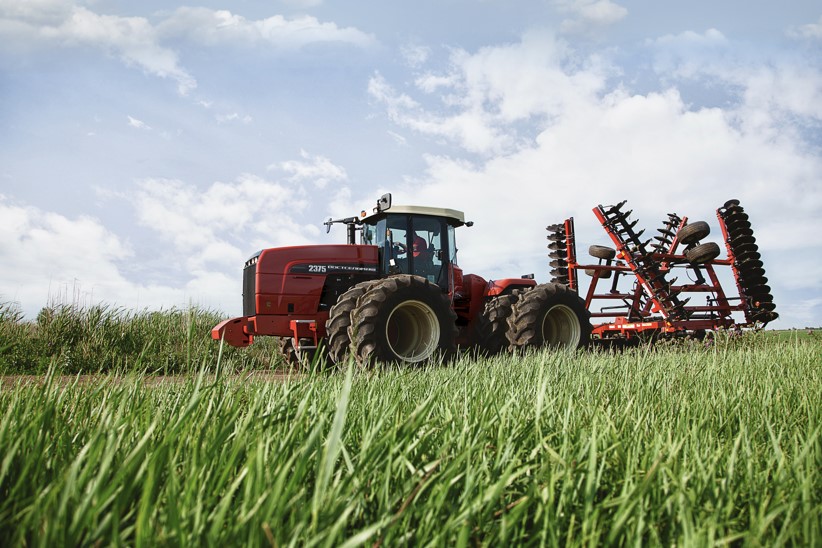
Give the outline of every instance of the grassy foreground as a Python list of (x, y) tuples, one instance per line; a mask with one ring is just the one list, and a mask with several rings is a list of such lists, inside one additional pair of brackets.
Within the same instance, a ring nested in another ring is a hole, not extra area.
[(309, 375), (282, 382), (253, 381), (210, 371), (179, 383), (151, 384), (137, 376), (69, 386), (50, 375), (45, 382), (0, 390), (0, 545), (154, 544), (381, 546), (402, 544), (469, 545), (730, 544), (822, 545), (822, 351), (817, 340), (797, 339), (788, 342), (722, 341), (711, 347), (673, 348), (652, 352), (636, 349), (620, 353), (545, 353), (480, 361), (463, 360), (448, 367)]

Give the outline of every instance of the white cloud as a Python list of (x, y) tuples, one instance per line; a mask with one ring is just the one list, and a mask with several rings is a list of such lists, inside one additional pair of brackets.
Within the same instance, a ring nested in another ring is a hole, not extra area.
[(402, 46), (400, 51), (403, 58), (408, 65), (413, 68), (417, 68), (424, 64), (427, 61), (431, 54), (431, 49), (426, 46), (415, 44), (407, 44)]
[(327, 158), (320, 156), (313, 156), (304, 150), (301, 150), (301, 156), (302, 160), (291, 160), (269, 166), (269, 170), (279, 169), (289, 175), (289, 180), (297, 183), (308, 182), (312, 182), (316, 187), (321, 189), (326, 187), (329, 182), (342, 182), (348, 179), (347, 173), (343, 167), (336, 165)]
[(293, 8), (300, 9), (306, 9), (322, 5), (323, 0), (279, 0), (285, 5)]
[[(593, 61), (579, 63), (578, 54), (557, 42), (551, 47), (532, 37), (525, 37), (522, 43), (482, 49), (473, 54), (464, 53), (452, 59), (459, 84), (436, 89), (443, 104), (458, 105), (454, 114), (423, 106), (413, 95), (396, 92), (384, 78), (372, 78), (371, 95), (380, 100), (395, 123), (438, 137), (444, 133), (419, 130), (423, 122), (432, 118), (442, 122), (468, 114), (500, 143), (514, 120), (526, 122), (518, 138), (473, 162), (451, 156), (428, 155), (426, 172), (394, 190), (395, 202), (445, 206), (463, 210), (477, 225), (460, 233), (461, 264), (469, 270), (493, 278), (534, 272), (545, 282), (548, 276), (544, 226), (575, 216), (578, 255), (585, 260), (587, 244), (611, 245), (590, 210), (598, 204), (609, 205), (625, 199), (650, 238), (669, 211), (711, 223), (715, 242), (719, 239), (715, 210), (730, 198), (739, 198), (749, 214), (761, 245), (777, 299), (786, 291), (800, 287), (817, 291), (818, 266), (791, 274), (797, 253), (812, 259), (822, 254), (822, 245), (798, 235), (822, 233), (822, 186), (822, 160), (802, 137), (801, 126), (818, 118), (820, 104), (816, 70), (786, 65), (760, 66), (753, 70), (725, 70), (726, 93), (736, 100), (720, 109), (687, 105), (676, 86), (644, 94), (631, 93), (621, 86), (606, 86), (608, 69)], [(452, 142), (473, 153), (478, 147), (468, 138), (455, 134)], [(719, 43), (722, 37), (709, 32), (705, 39)], [(718, 64), (711, 74), (722, 72)]]
[(312, 16), (302, 15), (289, 18), (279, 15), (257, 20), (250, 20), (225, 10), (181, 7), (156, 25), (143, 17), (128, 17), (98, 14), (88, 8), (68, 1), (42, 0), (27, 2), (0, 0), (0, 39), (9, 51), (42, 47), (90, 47), (119, 58), (128, 65), (137, 66), (149, 74), (174, 80), (181, 95), (186, 95), (197, 87), (197, 81), (180, 65), (178, 52), (163, 44), (167, 40), (178, 41), (183, 38), (199, 44), (226, 46), (269, 47), (285, 50), (295, 50), (310, 44), (327, 42), (348, 43), (358, 46), (367, 46), (375, 42), (374, 37), (352, 27), (338, 27), (334, 22), (322, 22)]
[(45, 1), (22, 3), (5, 0), (0, 6), (0, 38), (13, 47), (55, 46), (60, 47), (83, 46), (96, 48), (108, 54), (118, 57), (128, 64), (138, 66), (148, 73), (164, 78), (176, 80), (179, 93), (184, 95), (196, 87), (196, 81), (179, 65), (177, 53), (161, 45), (155, 29), (149, 21), (142, 17), (123, 17), (97, 14), (86, 8), (65, 2)]
[(228, 114), (217, 114), (215, 117), (218, 123), (223, 124), (233, 122), (240, 122), (247, 125), (251, 123), (253, 119), (250, 115), (246, 115), (242, 116), (236, 112)]
[(152, 128), (144, 122), (129, 115), (127, 115), (128, 121), (128, 126), (138, 129), (149, 130)]
[(250, 248), (270, 247), (274, 245), (295, 245), (306, 243), (319, 234), (319, 227), (312, 225), (301, 225), (295, 218), (308, 205), (298, 190), (280, 183), (270, 181), (246, 173), (231, 183), (216, 182), (204, 190), (178, 180), (150, 179), (140, 182), (133, 200), (139, 222), (157, 233), (172, 244), (177, 254), (183, 258), (185, 270), (195, 271), (233, 268), (242, 263)]
[(795, 38), (810, 40), (822, 40), (822, 15), (816, 23), (807, 24), (790, 28), (788, 31), (788, 35)]
[(131, 308), (152, 307), (168, 307), (186, 304), (185, 291), (162, 286), (129, 282), (121, 273), (117, 265), (133, 258), (133, 252), (127, 243), (108, 230), (96, 219), (85, 216), (72, 219), (52, 212), (29, 206), (15, 204), (0, 195), (0, 228), (5, 236), (0, 241), (0, 293), (2, 299), (20, 302), (25, 313), (32, 317), (53, 298), (69, 293), (82, 304), (103, 301)]
[(286, 50), (297, 49), (309, 44), (325, 42), (339, 42), (348, 43), (358, 46), (367, 46), (375, 42), (372, 36), (352, 27), (339, 28), (335, 23), (323, 22), (312, 16), (304, 15), (288, 18), (281, 15), (275, 15), (261, 20), (250, 20), (226, 10), (213, 10), (206, 8), (180, 7), (171, 16), (160, 24), (159, 29), (165, 36), (184, 37), (196, 43), (213, 46), (249, 46), (264, 45)]
[(572, 34), (589, 32), (615, 24), (627, 16), (628, 10), (624, 7), (609, 0), (555, 0), (554, 3), (560, 12), (572, 15), (561, 23), (562, 32)]
[(378, 73), (370, 79), (368, 89), (371, 97), (384, 105), (390, 119), (396, 123), (424, 134), (446, 138), (471, 152), (482, 154), (496, 154), (510, 150), (519, 141), (515, 124), (536, 117), (557, 117), (578, 105), (586, 104), (602, 89), (607, 73), (596, 58), (590, 59), (585, 67), (567, 67), (568, 44), (547, 34), (528, 32), (520, 43), (479, 49), (474, 55), (459, 49), (452, 54), (450, 68), (446, 74), (425, 74), (415, 81), (416, 88), (428, 94), (440, 93), (442, 107), (435, 111), (425, 108), (408, 94), (397, 90)]

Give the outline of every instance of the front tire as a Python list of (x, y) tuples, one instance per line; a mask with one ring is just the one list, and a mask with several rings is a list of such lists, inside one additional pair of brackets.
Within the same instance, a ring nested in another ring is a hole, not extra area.
[(509, 322), (507, 335), (510, 346), (515, 350), (523, 350), (528, 348), (551, 347), (563, 349), (574, 349), (586, 346), (590, 343), (591, 330), (590, 315), (583, 300), (572, 290), (563, 285), (548, 283), (537, 286), (523, 295), (514, 307)]
[(351, 312), (356, 306), (357, 301), (366, 291), (372, 285), (379, 280), (369, 280), (353, 286), (339, 297), (336, 304), (330, 309), (329, 318), (326, 323), (326, 330), (328, 338), (328, 353), (331, 360), (336, 364), (343, 363), (351, 353), (351, 341), (348, 330), (351, 325)]
[(365, 365), (378, 361), (389, 363), (422, 363), (433, 357), (438, 350), (448, 358), (456, 352), (456, 316), (447, 297), (438, 286), (419, 276), (399, 275), (380, 280), (371, 285), (357, 301), (356, 307), (351, 313), (351, 323), (349, 335), (358, 362)]

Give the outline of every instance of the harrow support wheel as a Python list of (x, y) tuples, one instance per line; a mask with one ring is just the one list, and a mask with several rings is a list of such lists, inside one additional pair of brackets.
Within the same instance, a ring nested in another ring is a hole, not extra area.
[(680, 243), (687, 245), (700, 241), (710, 234), (710, 228), (706, 221), (696, 221), (685, 226), (678, 232), (677, 236)]
[(516, 289), (513, 293), (494, 297), (487, 302), (477, 321), (474, 335), (475, 347), (479, 354), (487, 356), (497, 355), (509, 345), (506, 334), (508, 329), (508, 321), (513, 311), (513, 307), (520, 298), (522, 291)]
[(514, 306), (509, 322), (507, 336), (511, 349), (523, 349), (547, 346), (564, 349), (574, 349), (585, 346), (590, 342), (591, 327), (589, 311), (585, 308), (585, 303), (574, 291), (562, 285), (549, 283), (537, 286), (524, 294)]
[(329, 318), (326, 323), (326, 331), (328, 335), (328, 350), (329, 358), (336, 364), (343, 363), (350, 354), (351, 341), (349, 337), (348, 329), (351, 324), (351, 311), (355, 308), (357, 300), (370, 286), (374, 284), (376, 280), (369, 280), (353, 286), (339, 297), (336, 304), (330, 309)]
[(456, 352), (456, 316), (447, 297), (440, 288), (422, 277), (411, 275), (398, 275), (374, 282), (358, 299), (356, 306), (351, 312), (351, 324), (348, 330), (356, 358), (360, 364), (367, 365), (377, 361), (391, 363), (404, 363), (415, 364), (429, 361), (439, 350), (447, 360)]
[(685, 257), (691, 264), (698, 265), (707, 263), (718, 257), (720, 253), (720, 249), (717, 243), (711, 242), (698, 245), (685, 251)]
[(616, 255), (616, 250), (610, 247), (598, 245), (591, 245), (589, 248), (589, 254), (596, 258), (607, 260), (614, 259)]

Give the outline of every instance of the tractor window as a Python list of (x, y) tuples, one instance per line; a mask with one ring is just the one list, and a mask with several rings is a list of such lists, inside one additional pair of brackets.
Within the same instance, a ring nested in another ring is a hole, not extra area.
[[(389, 215), (385, 224), (384, 243), (383, 247), (384, 251), (384, 260), (388, 263), (388, 273), (410, 273), (409, 266), (408, 249), (410, 245), (408, 241), (408, 217), (404, 215)], [(377, 227), (383, 226), (381, 221)]]
[(365, 225), (363, 229), (362, 244), (375, 245), (380, 248), (382, 271), (387, 274), (396, 274), (400, 273), (419, 275), (447, 290), (448, 284), (448, 272), (447, 265), (454, 254), (453, 241), (453, 227), (449, 226), (442, 218), (419, 215), (389, 214), (372, 225)]
[(451, 225), (447, 225), (448, 243), (448, 248), (450, 256), (450, 261), (454, 266), (458, 266), (457, 259), (457, 251), (455, 237), (455, 227)]
[(440, 284), (445, 277), (445, 270), (443, 266), (445, 258), (443, 237), (444, 233), (443, 228), (444, 223), (441, 219), (433, 217), (414, 216), (411, 237), (411, 256), (413, 273), (428, 279), (434, 283)]
[(376, 237), (377, 231), (377, 225), (369, 225), (367, 224), (363, 226), (362, 237), (361, 243), (365, 245), (380, 245), (381, 242), (378, 242)]

